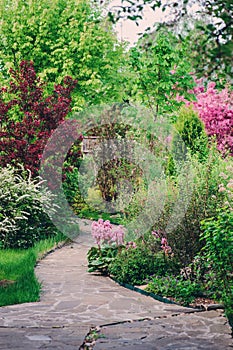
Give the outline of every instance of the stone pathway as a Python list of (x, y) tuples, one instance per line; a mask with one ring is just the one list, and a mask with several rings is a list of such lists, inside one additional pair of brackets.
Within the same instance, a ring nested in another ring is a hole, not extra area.
[(203, 312), (170, 304), (165, 304), (136, 292), (121, 287), (109, 278), (87, 273), (86, 252), (93, 243), (90, 233), (90, 225), (88, 221), (82, 222), (81, 233), (76, 242), (50, 254), (37, 265), (36, 272), (43, 285), (43, 291), (40, 302), (16, 305), (0, 308), (0, 350), (31, 350), (35, 349), (74, 350), (80, 350), (86, 336), (91, 328), (98, 326), (100, 336), (93, 345), (94, 350), (121, 349), (132, 350), (183, 349), (192, 350), (203, 349), (207, 350), (232, 349), (233, 344), (228, 323), (221, 310)]

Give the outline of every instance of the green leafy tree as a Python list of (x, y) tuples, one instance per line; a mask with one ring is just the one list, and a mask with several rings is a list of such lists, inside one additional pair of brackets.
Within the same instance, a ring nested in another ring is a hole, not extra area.
[(33, 0), (2, 0), (0, 7), (1, 28), (0, 39), (0, 79), (5, 81), (8, 77), (8, 71), (10, 67), (16, 68), (22, 60), (30, 60), (34, 62), (34, 66), (40, 77), (50, 83), (51, 90), (55, 83), (60, 83), (63, 76), (69, 75), (78, 80), (78, 86), (73, 97), (75, 108), (79, 109), (86, 105), (121, 99), (122, 92), (120, 88), (122, 76), (120, 70), (123, 49), (117, 39), (110, 22), (102, 16), (100, 10), (89, 1), (83, 0), (54, 0), (48, 7), (48, 2), (44, 0), (39, 1)]
[(213, 28), (213, 24), (207, 24), (203, 22), (197, 21), (193, 30), (191, 30), (185, 35), (183, 35), (183, 39), (189, 53), (188, 59), (190, 62), (197, 77), (204, 77), (213, 81), (216, 81), (217, 85), (222, 88), (230, 81), (233, 75), (232, 62), (233, 42), (229, 41), (224, 43), (219, 41), (221, 39), (217, 39), (211, 35), (211, 31)]
[[(209, 75), (213, 73), (220, 74), (232, 79), (233, 75), (232, 63), (233, 43), (232, 39), (233, 33), (233, 5), (232, 0), (214, 0), (210, 1), (206, 0), (187, 0), (183, 1), (171, 0), (137, 0), (131, 1), (127, 0), (123, 0), (121, 5), (112, 7), (109, 12), (110, 19), (115, 22), (122, 18), (126, 18), (138, 22), (143, 18), (143, 11), (146, 5), (156, 12), (160, 8), (164, 13), (164, 24), (174, 31), (181, 24), (182, 29), (181, 34), (183, 36), (187, 34), (187, 29), (190, 34), (187, 41), (191, 41), (192, 46), (191, 50), (195, 50), (200, 59), (201, 65), (195, 65), (199, 70), (205, 68)], [(198, 25), (198, 42), (197, 47), (194, 42), (191, 27), (188, 28), (186, 24), (191, 22), (196, 17), (202, 20)]]
[(130, 89), (132, 97), (138, 101), (144, 104), (152, 110), (155, 118), (160, 114), (169, 113), (180, 104), (175, 97), (180, 94), (190, 97), (186, 92), (195, 84), (191, 72), (191, 67), (185, 58), (186, 54), (185, 49), (181, 42), (174, 36), (170, 33), (160, 32), (154, 36), (146, 33), (137, 46), (131, 49), (130, 58), (131, 71), (136, 79), (131, 79), (132, 85)]

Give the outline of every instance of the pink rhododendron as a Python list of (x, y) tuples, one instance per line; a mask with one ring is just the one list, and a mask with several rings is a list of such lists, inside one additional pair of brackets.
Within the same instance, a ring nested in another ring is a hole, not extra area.
[[(211, 137), (216, 137), (218, 148), (224, 155), (228, 150), (232, 156), (233, 154), (233, 92), (227, 87), (220, 91), (216, 89), (216, 85), (214, 82), (210, 82), (206, 89), (201, 85), (197, 85), (192, 91), (195, 95), (196, 101), (192, 102), (194, 109), (198, 112), (199, 116), (204, 123), (207, 134)], [(183, 100), (183, 96), (179, 96), (178, 99)], [(187, 105), (191, 105), (189, 101), (185, 101)], [(196, 83), (201, 83), (198, 79)]]

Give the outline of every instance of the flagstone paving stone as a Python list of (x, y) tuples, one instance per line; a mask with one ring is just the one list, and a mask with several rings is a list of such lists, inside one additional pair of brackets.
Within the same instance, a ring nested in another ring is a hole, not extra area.
[(226, 321), (221, 312), (217, 311), (210, 312), (209, 311), (196, 314), (183, 314), (168, 318), (157, 319), (149, 321), (137, 322), (120, 324), (102, 327), (100, 333), (104, 338), (100, 337), (97, 341), (94, 348), (96, 350), (120, 349), (133, 350), (137, 350), (149, 349), (158, 350), (183, 349), (192, 350), (202, 349), (209, 350), (232, 349), (233, 345), (229, 338), (228, 329), (226, 326)]
[(80, 349), (87, 334), (92, 327), (100, 326), (100, 332), (103, 336), (93, 343), (94, 350), (123, 349), (129, 350), (160, 349), (217, 349), (233, 349), (233, 344), (228, 323), (221, 310), (202, 312), (189, 308), (184, 308), (178, 305), (162, 303), (149, 297), (122, 287), (109, 278), (88, 273), (86, 255), (89, 248), (93, 243), (90, 233), (90, 221), (81, 221), (81, 233), (74, 243), (57, 250), (38, 263), (36, 273), (43, 286), (40, 302), (8, 306), (0, 308), (0, 350), (15, 349), (19, 350), (48, 349)]

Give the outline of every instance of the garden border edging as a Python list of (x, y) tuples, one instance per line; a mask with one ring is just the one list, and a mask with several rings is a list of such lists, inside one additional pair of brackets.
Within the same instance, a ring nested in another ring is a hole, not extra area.
[[(118, 281), (113, 278), (110, 277), (112, 280), (121, 286), (122, 286), (128, 289), (139, 293), (143, 295), (152, 297), (154, 299), (167, 304), (172, 304), (181, 306), (183, 306), (165, 297), (163, 297), (154, 293), (150, 292), (148, 292), (138, 287), (131, 285), (127, 283), (123, 283)], [(224, 309), (224, 305), (222, 304), (210, 304), (206, 306), (202, 305), (194, 307), (190, 306), (184, 306), (187, 308), (197, 311), (201, 312), (202, 311), (208, 311), (220, 309)]]

